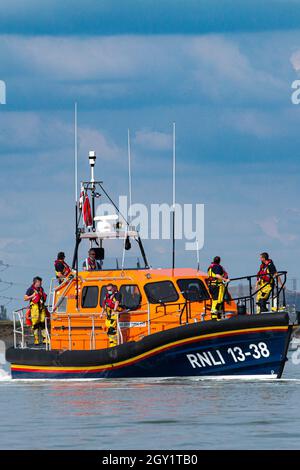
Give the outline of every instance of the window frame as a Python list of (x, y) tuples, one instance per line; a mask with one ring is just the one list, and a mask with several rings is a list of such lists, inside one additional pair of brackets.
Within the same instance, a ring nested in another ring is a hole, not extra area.
[[(180, 290), (181, 295), (183, 296), (185, 300), (193, 302), (204, 302), (210, 300), (210, 296), (206, 283), (201, 280), (202, 279), (196, 278), (180, 278), (176, 280), (177, 285)], [(186, 299), (185, 293), (182, 292), (183, 289), (180, 287), (179, 282), (181, 281), (195, 281), (199, 282), (200, 286), (201, 287), (204, 292), (205, 290), (206, 297), (202, 299), (196, 300), (191, 300), (187, 298)]]
[[(68, 299), (68, 297), (67, 296), (63, 296), (61, 297), (60, 297), (57, 303), (56, 309), (56, 313), (67, 313)], [(63, 306), (62, 308), (61, 310), (61, 306)]]
[[(85, 285), (82, 290), (81, 299), (81, 308), (84, 309), (89, 309), (87, 308), (93, 309), (98, 307), (99, 303), (99, 286), (97, 285)], [(96, 288), (97, 290), (97, 297), (96, 304), (92, 306), (91, 305), (87, 306), (83, 305), (84, 299), (84, 291), (89, 289), (91, 288)]]
[[(174, 284), (171, 280), (164, 280), (162, 281), (158, 281), (150, 282), (144, 285), (144, 289), (147, 299), (150, 304), (156, 304), (161, 305), (169, 303), (176, 303), (179, 299), (179, 294)], [(171, 284), (174, 290), (174, 294), (175, 292), (177, 297), (176, 299), (160, 301), (160, 302), (157, 300), (154, 301), (150, 299), (147, 292), (147, 288), (149, 285), (158, 284), (164, 284), (162, 283), (167, 283)]]
[(139, 284), (122, 284), (119, 288), (119, 292), (122, 298), (122, 288), (131, 287), (137, 288), (139, 293), (140, 301), (139, 299), (139, 304), (135, 307), (130, 308), (123, 304), (121, 298), (121, 306), (125, 308), (126, 309), (133, 310), (137, 310), (140, 306), (142, 302), (142, 294), (138, 285)]

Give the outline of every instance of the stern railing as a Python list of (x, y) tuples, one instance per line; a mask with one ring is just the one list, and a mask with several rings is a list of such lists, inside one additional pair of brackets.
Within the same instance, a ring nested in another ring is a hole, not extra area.
[[(14, 348), (19, 348), (24, 349), (28, 347), (33, 345), (34, 337), (32, 327), (26, 324), (26, 320), (32, 320), (30, 315), (26, 318), (26, 313), (29, 307), (23, 307), (19, 309), (12, 312), (13, 320), (13, 330)], [(50, 319), (47, 317), (45, 317), (45, 327), (46, 343), (43, 343), (43, 349), (50, 350), (51, 348), (51, 339), (50, 330), (51, 332)]]
[[(225, 296), (230, 295), (231, 300), (236, 301), (238, 308), (238, 314), (240, 306), (240, 313), (255, 314), (256, 296), (266, 285), (270, 285), (272, 288), (268, 301), (270, 307), (269, 311), (282, 311), (286, 306), (285, 286), (287, 279), (287, 271), (280, 271), (274, 276), (270, 275), (270, 281), (257, 289), (255, 287), (257, 275), (253, 275), (233, 278), (226, 284)], [(235, 281), (240, 283), (243, 281), (247, 281), (246, 293), (242, 295), (234, 296), (231, 291), (229, 295), (228, 289), (229, 289)]]

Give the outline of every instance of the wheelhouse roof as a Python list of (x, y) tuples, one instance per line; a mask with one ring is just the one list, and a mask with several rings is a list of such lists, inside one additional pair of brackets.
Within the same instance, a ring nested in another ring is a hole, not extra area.
[(130, 279), (145, 283), (157, 280), (171, 280), (174, 278), (207, 278), (207, 274), (206, 272), (191, 268), (177, 268), (173, 269), (169, 268), (164, 269), (154, 268), (143, 268), (139, 269), (120, 269), (93, 271), (81, 271), (78, 273), (82, 280), (83, 281), (96, 280), (103, 281), (121, 280), (123, 279), (127, 281)]

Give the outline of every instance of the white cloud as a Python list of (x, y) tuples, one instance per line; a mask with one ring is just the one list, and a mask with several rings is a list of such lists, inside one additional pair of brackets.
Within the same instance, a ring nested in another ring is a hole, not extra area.
[(93, 128), (83, 127), (78, 130), (79, 142), (79, 147), (81, 154), (88, 155), (89, 150), (95, 150), (98, 157), (103, 160), (110, 160), (114, 161), (120, 159), (123, 152), (121, 148), (115, 143), (101, 132)]
[(31, 75), (38, 75), (50, 80), (56, 79), (73, 80), (104, 80), (111, 79), (118, 80), (127, 79), (131, 80), (139, 77), (148, 75), (149, 69), (159, 71), (167, 70), (177, 64), (178, 58), (168, 54), (170, 39), (163, 37), (151, 37), (146, 36), (134, 37), (130, 36), (94, 37), (37, 37), (1, 36), (0, 57), (5, 57), (6, 62), (17, 63), (18, 68), (22, 67)]
[[(183, 45), (187, 55), (192, 61), (192, 65), (189, 69), (191, 76), (195, 78), (195, 85), (198, 85), (199, 91), (214, 100), (223, 100), (227, 98), (229, 105), (242, 100), (247, 101), (249, 97), (263, 100), (276, 99), (284, 93), (285, 87), (284, 81), (277, 75), (275, 75), (264, 69), (263, 65), (255, 66), (252, 60), (252, 51), (248, 51), (248, 55), (240, 49), (240, 42), (237, 38), (221, 35), (198, 36)], [(269, 47), (268, 54), (274, 55), (274, 47)]]
[(87, 79), (127, 76), (133, 74), (133, 64), (130, 55), (126, 54), (126, 46), (120, 42), (104, 38), (84, 39), (85, 38), (45, 37), (34, 37), (26, 38), (13, 36), (7, 42), (7, 48), (11, 54), (18, 56), (23, 63), (25, 68), (30, 67), (31, 73), (36, 73), (49, 76), (49, 79), (57, 78), (64, 79), (76, 79), (74, 80)]
[(135, 133), (134, 142), (142, 147), (146, 149), (159, 150), (167, 150), (172, 148), (172, 136), (169, 134), (157, 131), (144, 129), (138, 131)]
[(0, 123), (1, 127), (0, 140), (0, 147), (5, 148), (15, 148), (13, 149), (21, 148), (25, 149), (34, 147), (39, 142), (40, 136), (40, 119), (38, 115), (34, 113), (28, 112), (20, 113), (22, 112), (5, 112), (0, 114)]
[[(59, 96), (59, 100), (74, 97), (90, 98), (94, 105), (100, 101), (126, 97), (130, 100), (143, 102), (151, 97), (155, 100), (166, 98), (180, 100), (193, 97), (204, 100), (230, 100), (230, 104), (255, 98), (264, 101), (272, 99), (279, 100), (284, 96), (286, 85), (280, 73), (270, 73), (262, 60), (255, 63), (254, 59), (258, 54), (257, 48), (241, 48), (241, 35), (206, 35), (201, 36), (153, 36), (69, 37), (38, 37), (0, 36), (0, 59), (2, 67), (8, 77), (18, 77), (14, 89), (23, 96), (29, 89), (33, 93), (44, 95), (48, 88), (51, 97)], [(276, 48), (266, 41), (264, 53), (276, 60)], [(9, 99), (10, 80), (7, 83)]]
[(290, 61), (295, 71), (300, 71), (300, 50), (297, 50), (293, 52), (290, 58)]
[(221, 119), (224, 127), (230, 127), (237, 130), (239, 133), (244, 134), (252, 135), (259, 138), (269, 137), (274, 135), (278, 136), (282, 131), (282, 127), (277, 126), (274, 121), (274, 117), (271, 113), (263, 112), (253, 109), (248, 109), (244, 110), (240, 110), (230, 111), (225, 110), (223, 114)]
[[(0, 124), (1, 128), (0, 141), (0, 146), (3, 153), (12, 152), (18, 152), (21, 154), (29, 151), (38, 153), (32, 164), (45, 164), (46, 160), (52, 161), (54, 153), (57, 160), (64, 157), (73, 151), (74, 133), (74, 124), (57, 117), (53, 114), (28, 112), (9, 112), (0, 114)], [(121, 157), (122, 151), (115, 142), (101, 131), (93, 127), (79, 126), (78, 130), (79, 146), (81, 152), (87, 155), (89, 150), (93, 149), (104, 159), (110, 160), (111, 159), (115, 160)]]
[(207, 70), (214, 73), (211, 77), (213, 83), (220, 75), (224, 78), (229, 78), (230, 80), (239, 81), (243, 80), (247, 74), (252, 71), (251, 67), (247, 58), (240, 50), (238, 44), (231, 40), (226, 39), (224, 36), (219, 36), (213, 35), (194, 38), (191, 42), (186, 44), (187, 51), (191, 58), (195, 59), (197, 66), (197, 71), (196, 71), (198, 78), (202, 78), (201, 68), (205, 66), (204, 74)]
[(295, 241), (298, 237), (294, 234), (290, 233), (282, 232), (280, 226), (280, 219), (274, 216), (269, 216), (262, 220), (257, 222), (263, 233), (269, 237), (273, 239), (275, 239), (279, 240), (282, 244), (287, 245), (291, 242)]
[(23, 239), (22, 238), (18, 238), (10, 237), (12, 238), (5, 237), (4, 238), (0, 238), (0, 251), (4, 251), (10, 247), (17, 245), (15, 244), (20, 245), (23, 243)]

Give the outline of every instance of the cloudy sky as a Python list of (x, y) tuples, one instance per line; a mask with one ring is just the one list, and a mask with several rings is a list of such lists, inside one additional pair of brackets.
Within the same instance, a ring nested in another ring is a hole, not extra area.
[[(132, 141), (133, 197), (135, 203), (170, 202), (172, 195), (171, 169), (172, 165), (171, 131), (174, 120), (177, 128), (177, 202), (205, 203), (205, 243), (200, 255), (202, 267), (206, 268), (212, 255), (220, 254), (230, 274), (236, 276), (256, 272), (259, 252), (270, 251), (278, 268), (287, 269), (292, 277), (299, 276), (300, 250), (299, 238), (300, 220), (299, 185), (300, 107), (291, 103), (292, 82), (300, 78), (300, 4), (299, 0), (247, 1), (232, 0), (188, 1), (79, 0), (73, 1), (1, 0), (0, 7), (0, 79), (5, 81), (7, 89), (6, 104), (0, 106), (1, 210), (0, 260), (12, 266), (0, 273), (0, 279), (21, 284), (4, 292), (5, 285), (0, 283), (0, 295), (19, 297), (34, 274), (41, 273), (48, 281), (57, 251), (64, 250), (71, 257), (73, 245), (73, 140), (73, 102), (78, 101), (80, 177), (85, 178), (87, 174), (86, 158), (88, 150), (95, 149), (98, 156), (97, 173), (113, 196), (127, 193), (127, 127), (131, 129)], [(171, 259), (169, 242), (146, 241), (146, 247), (153, 266), (169, 266)], [(185, 252), (183, 243), (178, 243), (177, 261), (179, 266), (195, 266), (195, 253)]]

